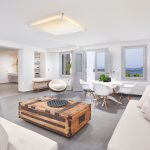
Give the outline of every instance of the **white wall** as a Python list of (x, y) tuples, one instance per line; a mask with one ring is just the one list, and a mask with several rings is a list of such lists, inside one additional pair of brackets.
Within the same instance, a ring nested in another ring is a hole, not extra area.
[(16, 51), (9, 49), (0, 48), (0, 83), (6, 83), (10, 82), (8, 80), (8, 73), (17, 73), (17, 60), (18, 56), (17, 55), (17, 51)]
[(47, 61), (46, 56), (46, 52), (41, 52), (40, 55), (40, 72), (41, 78), (43, 78), (47, 77), (46, 68), (47, 70), (46, 65)]
[(19, 86), (18, 84), (19, 91), (23, 92), (32, 90), (32, 82), (34, 78), (34, 51), (32, 50), (19, 50), (18, 53), (18, 76)]
[(46, 53), (46, 50), (38, 47), (32, 47), (34, 46), (20, 44), (8, 41), (1, 41), (0, 39), (0, 45), (1, 47), (5, 47), (9, 48), (18, 49), (18, 83), (19, 81), (18, 86), (18, 90), (22, 92), (28, 91), (32, 90), (32, 82), (34, 78), (34, 52), (37, 51)]
[[(150, 81), (150, 41), (134, 41), (132, 42), (122, 42), (118, 43), (104, 44), (100, 45), (100, 44), (89, 46), (82, 47), (83, 50), (87, 50), (108, 48), (110, 52), (110, 65), (111, 65), (110, 67), (113, 78), (114, 77), (119, 80), (121, 80), (121, 69), (122, 65), (121, 56), (122, 47), (125, 46), (129, 46), (146, 45), (147, 47), (147, 61), (148, 59), (147, 64), (147, 81)], [(115, 73), (112, 72), (114, 71)], [(135, 59), (134, 57), (133, 59)]]
[[(147, 66), (147, 81), (150, 81), (150, 41), (134, 41), (130, 42), (121, 42), (117, 43), (103, 44), (98, 44), (94, 45), (86, 46), (79, 48), (82, 50), (89, 51), (87, 50), (103, 49), (108, 48), (110, 52), (110, 68), (111, 76), (119, 80), (121, 80), (121, 67), (122, 69), (121, 55), (122, 47), (125, 46), (129, 46), (146, 45), (147, 47), (147, 61), (148, 59)], [(59, 77), (59, 56), (58, 52), (56, 53), (51, 52), (50, 54), (49, 52), (49, 62), (50, 72), (48, 73), (51, 78)], [(66, 51), (65, 49), (64, 51)]]
[(60, 77), (59, 68), (60, 63), (59, 58), (59, 53), (57, 52), (58, 53), (53, 53), (47, 52), (47, 59), (46, 57), (47, 61), (47, 67), (46, 65), (47, 71), (47, 77), (51, 79), (55, 79)]
[[(54, 53), (50, 53), (45, 51), (47, 50), (36, 47), (19, 44), (7, 41), (0, 41), (0, 46), (17, 49), (19, 49), (18, 59), (19, 67), (18, 65), (19, 83), (19, 91), (28, 91), (32, 90), (32, 82), (34, 78), (34, 51), (39, 51), (44, 53), (45, 55), (46, 53), (45, 61), (46, 59), (45, 65), (46, 63), (45, 77), (49, 77), (51, 79), (59, 78), (60, 74), (59, 73), (59, 63), (60, 65), (59, 58), (59, 54), (58, 52)], [(110, 50), (111, 58), (111, 70), (116, 72), (115, 73), (114, 75), (117, 79), (121, 79), (121, 48), (122, 46), (139, 45), (147, 45), (148, 49), (148, 62), (147, 66), (148, 70), (147, 74), (148, 80), (149, 82), (150, 80), (150, 41), (135, 41), (133, 42), (124, 42), (108, 44), (98, 45), (99, 44), (95, 45), (81, 47), (81, 50), (97, 49), (102, 48), (107, 48)]]
[[(33, 89), (32, 86), (34, 78), (34, 54), (35, 50), (37, 53), (37, 50), (31, 49), (26, 49), (24, 50), (19, 50), (18, 55), (18, 65), (19, 71), (18, 69), (19, 79), (19, 91), (26, 92), (24, 91), (29, 91)], [(41, 77), (44, 78), (48, 77), (48, 71), (47, 66), (49, 62), (48, 61), (47, 57), (47, 53), (48, 52), (45, 51), (41, 52)]]

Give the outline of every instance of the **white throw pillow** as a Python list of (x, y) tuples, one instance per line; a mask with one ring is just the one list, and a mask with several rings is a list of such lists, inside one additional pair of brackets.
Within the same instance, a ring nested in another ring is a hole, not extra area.
[(150, 92), (150, 85), (147, 85), (143, 94), (140, 100), (141, 101), (139, 101), (137, 106), (140, 108), (142, 108), (143, 105), (145, 100), (146, 100), (148, 95)]
[(7, 150), (8, 146), (8, 136), (5, 130), (1, 124), (0, 125), (0, 150)]
[(148, 108), (149, 110), (150, 102), (150, 93), (148, 93), (146, 98), (142, 106), (141, 111), (141, 112), (145, 114), (147, 111)]
[(150, 121), (150, 101), (145, 101), (147, 102), (144, 102), (142, 109), (143, 115), (146, 120)]
[(146, 101), (145, 101), (141, 109), (141, 112), (145, 114), (146, 114), (147, 110), (150, 105), (150, 102)]

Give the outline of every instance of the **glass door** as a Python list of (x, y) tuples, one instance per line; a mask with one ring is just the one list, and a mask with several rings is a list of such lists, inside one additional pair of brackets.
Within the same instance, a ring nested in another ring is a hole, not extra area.
[(99, 77), (100, 75), (101, 74), (106, 73), (106, 55), (105, 51), (96, 51), (95, 55), (96, 53), (95, 60), (95, 69), (96, 67), (95, 72), (95, 78), (97, 81)]
[(99, 50), (87, 51), (86, 54), (86, 78), (88, 82), (90, 82), (94, 80), (98, 80), (98, 77), (99, 79), (100, 74), (108, 74), (109, 72), (109, 68), (110, 62), (108, 61), (110, 61), (109, 57), (109, 53), (108, 49), (101, 49), (103, 50)]
[(74, 52), (73, 55), (73, 91), (82, 91), (82, 88), (80, 84), (80, 79), (83, 79), (84, 81), (85, 77), (85, 56), (84, 54), (86, 53), (82, 52)]

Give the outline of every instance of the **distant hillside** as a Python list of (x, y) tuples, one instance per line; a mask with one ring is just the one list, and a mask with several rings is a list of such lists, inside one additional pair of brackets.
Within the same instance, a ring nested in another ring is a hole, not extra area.
[(137, 75), (142, 76), (143, 74), (143, 67), (139, 67), (141, 68), (126, 68), (126, 76), (134, 76), (136, 75), (139, 76)]

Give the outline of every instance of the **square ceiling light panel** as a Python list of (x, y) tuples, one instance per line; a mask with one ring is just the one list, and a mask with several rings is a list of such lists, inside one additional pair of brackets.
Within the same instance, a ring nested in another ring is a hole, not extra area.
[(43, 31), (56, 35), (61, 35), (73, 33), (78, 32), (84, 31), (85, 29), (78, 24), (78, 23), (71, 19), (72, 18), (66, 17), (62, 12), (62, 14), (47, 18), (39, 20), (35, 22), (31, 23), (31, 26), (36, 28), (42, 31)]

